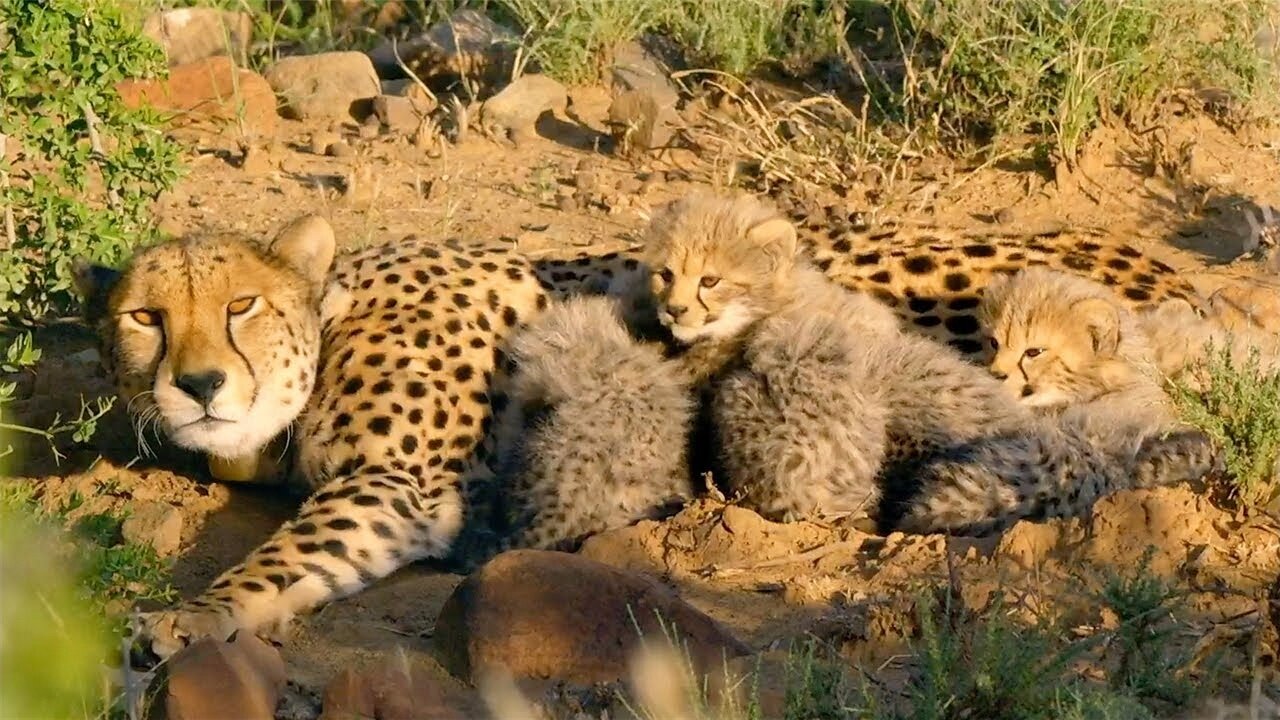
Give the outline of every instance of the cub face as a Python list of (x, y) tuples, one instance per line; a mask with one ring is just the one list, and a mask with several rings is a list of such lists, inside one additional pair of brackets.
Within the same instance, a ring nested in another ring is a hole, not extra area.
[(1056, 407), (1092, 399), (1128, 371), (1121, 353), (1121, 309), (1105, 288), (1083, 278), (1040, 268), (1029, 268), (1009, 277), (994, 279), (985, 292), (978, 312), (980, 322), (989, 335), (989, 369), (1013, 397), (1032, 407)]
[(234, 236), (191, 238), (160, 244), (140, 251), (122, 271), (84, 264), (77, 268), (77, 284), (84, 298), (87, 317), (98, 331), (104, 363), (115, 379), (118, 393), (141, 428), (152, 421), (179, 446), (224, 458), (240, 457), (259, 449), (284, 430), (303, 409), (313, 387), (320, 342), (317, 302), (334, 253), (333, 230), (319, 217), (306, 216), (285, 227), (267, 251)]
[(795, 262), (797, 240), (794, 226), (770, 207), (751, 196), (724, 197), (702, 192), (678, 200), (660, 209), (649, 225), (645, 245), (646, 265), (652, 269), (652, 292), (657, 301), (658, 319), (678, 341), (689, 345), (705, 339), (724, 339), (734, 336), (769, 312)]

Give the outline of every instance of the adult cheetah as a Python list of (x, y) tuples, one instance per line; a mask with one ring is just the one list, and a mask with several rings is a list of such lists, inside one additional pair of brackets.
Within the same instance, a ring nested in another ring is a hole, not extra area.
[[(466, 517), (466, 482), (486, 464), (490, 426), (509, 401), (499, 388), (511, 368), (506, 349), (511, 333), (548, 306), (550, 285), (510, 245), (414, 239), (337, 255), (333, 229), (322, 219), (309, 215), (285, 227), (265, 250), (244, 238), (214, 235), (185, 238), (140, 250), (123, 270), (84, 265), (77, 274), (89, 321), (95, 325), (120, 396), (137, 416), (154, 421), (175, 444), (210, 455), (212, 468), (251, 477), (258, 457), (273, 440), (292, 438), (292, 477), (315, 490), (296, 516), (194, 600), (145, 617), (143, 631), (156, 655), (166, 657), (197, 638), (279, 628), (300, 612), (349, 594), (417, 559), (446, 556)], [(617, 259), (619, 273), (635, 265), (633, 260)]]

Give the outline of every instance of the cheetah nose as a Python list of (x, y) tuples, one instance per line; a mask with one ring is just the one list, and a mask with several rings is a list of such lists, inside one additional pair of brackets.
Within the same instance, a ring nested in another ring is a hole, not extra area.
[(226, 374), (219, 370), (212, 370), (201, 373), (194, 373), (179, 375), (174, 379), (173, 384), (189, 396), (204, 405), (209, 404), (226, 381)]
[(1031, 396), (1034, 392), (1033, 388), (1029, 385), (1024, 385), (1021, 392), (1021, 396), (1025, 398)]
[(666, 308), (667, 312), (674, 318), (677, 319), (685, 313), (689, 309), (685, 306), (673, 305), (668, 305)]

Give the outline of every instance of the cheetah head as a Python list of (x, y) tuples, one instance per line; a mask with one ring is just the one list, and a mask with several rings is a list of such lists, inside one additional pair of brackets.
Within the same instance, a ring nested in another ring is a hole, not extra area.
[(336, 249), (332, 228), (320, 217), (304, 216), (285, 227), (266, 250), (242, 238), (221, 236), (191, 237), (141, 249), (122, 271), (83, 263), (77, 267), (77, 286), (85, 301), (86, 317), (99, 334), (104, 362), (142, 437), (152, 421), (177, 445), (218, 458), (242, 457), (263, 447), (288, 426), (302, 410), (313, 387), (319, 344), (319, 298)]
[(645, 243), (645, 263), (652, 269), (653, 294), (658, 304), (658, 318), (677, 340), (689, 345), (704, 339), (720, 340), (733, 337), (767, 313), (796, 263), (797, 239), (794, 226), (765, 203), (747, 194), (732, 197), (700, 192), (672, 202), (658, 211), (650, 222)]
[(1031, 407), (1057, 407), (1089, 400), (1130, 382), (1149, 354), (1131, 316), (1108, 289), (1088, 279), (1042, 268), (1028, 268), (1008, 277), (996, 278), (986, 289), (978, 313), (989, 342), (990, 371), (1018, 399)]

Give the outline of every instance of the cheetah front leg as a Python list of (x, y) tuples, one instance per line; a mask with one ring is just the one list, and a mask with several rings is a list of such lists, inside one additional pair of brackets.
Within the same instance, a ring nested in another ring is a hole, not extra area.
[(287, 523), (240, 564), (222, 573), (203, 595), (172, 609), (145, 615), (142, 629), (153, 653), (163, 659), (202, 637), (226, 638), (238, 630), (269, 633), (283, 631), (293, 616), (354, 593), (403, 566), (423, 558), (444, 556), (461, 527), (464, 512), (457, 478), (438, 477), (420, 480), (401, 472), (366, 472), (339, 477), (325, 484), (302, 507), (297, 518)]

